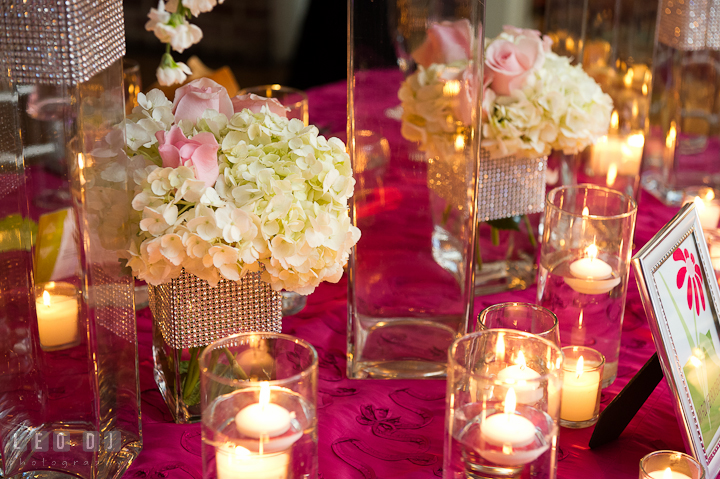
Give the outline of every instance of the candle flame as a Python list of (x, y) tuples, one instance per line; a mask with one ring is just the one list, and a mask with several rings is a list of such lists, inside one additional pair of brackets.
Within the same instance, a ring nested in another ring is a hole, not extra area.
[(617, 170), (617, 166), (614, 162), (609, 165), (606, 181), (607, 186), (609, 187), (613, 186), (617, 177), (618, 169)]
[(647, 84), (643, 84), (642, 86), (642, 90), (643, 96), (647, 96), (648, 92), (648, 88)]
[(693, 200), (698, 211), (698, 212), (702, 212), (705, 208), (705, 204), (702, 198), (698, 197), (695, 197)]
[(629, 136), (627, 140), (627, 144), (632, 147), (639, 148), (643, 147), (644, 145), (645, 139), (643, 134), (641, 133), (637, 133)]
[(44, 290), (42, 296), (43, 300), (43, 304), (48, 307), (52, 304), (51, 303), (50, 295), (47, 290)]
[(632, 85), (633, 81), (634, 73), (633, 69), (629, 69), (623, 79), (623, 82), (626, 88), (630, 88)]
[(268, 382), (264, 381), (260, 383), (259, 403), (262, 409), (269, 403), (270, 399), (270, 387)]
[(670, 468), (668, 467), (664, 470), (663, 475), (663, 479), (672, 479), (672, 472)]
[(632, 105), (632, 110), (631, 108), (632, 116), (633, 118), (637, 117), (639, 112), (639, 107), (637, 99), (634, 99)]
[(463, 135), (462, 134), (458, 134), (455, 139), (455, 150), (460, 152), (464, 149), (465, 145), (465, 139)]
[(579, 379), (583, 373), (584, 361), (584, 359), (582, 355), (581, 355), (578, 360), (576, 366), (576, 378)]
[(715, 197), (715, 195), (713, 189), (709, 188), (704, 188), (700, 191), (705, 194), (704, 195), (704, 200), (708, 201), (712, 201)]
[(505, 353), (504, 337), (504, 333), (498, 333), (498, 337), (497, 340), (495, 354), (496, 358), (496, 361), (501, 361), (504, 359)]
[(611, 122), (610, 127), (613, 129), (618, 129), (619, 125), (619, 116), (617, 110), (613, 110), (611, 116)]
[(674, 121), (672, 121), (666, 137), (666, 147), (668, 148), (672, 148), (674, 147), (677, 134), (676, 126)]
[(594, 260), (598, 255), (598, 249), (594, 242), (593, 244), (587, 247), (585, 251), (588, 257), (592, 260)]
[(504, 413), (509, 416), (515, 412), (516, 404), (516, 394), (513, 388), (509, 388), (505, 398)]
[(581, 309), (578, 321), (578, 329), (582, 329), (583, 319), (584, 311), (582, 310)]
[(526, 361), (524, 355), (525, 354), (521, 351), (520, 350), (515, 361), (515, 364), (519, 366), (523, 370), (526, 366)]
[(78, 153), (78, 167), (79, 169), (83, 169), (84, 167), (84, 157), (82, 153)]
[(459, 93), (460, 89), (460, 82), (457, 80), (448, 80), (443, 86), (443, 96), (455, 96)]
[(588, 216), (589, 214), (589, 210), (587, 206), (585, 206), (582, 211), (582, 216)]

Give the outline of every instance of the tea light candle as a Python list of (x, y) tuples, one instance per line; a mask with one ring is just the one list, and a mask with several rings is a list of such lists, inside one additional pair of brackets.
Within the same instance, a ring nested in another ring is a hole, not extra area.
[(516, 360), (516, 364), (506, 367), (498, 373), (497, 378), (512, 385), (516, 395), (517, 402), (523, 404), (534, 404), (542, 398), (543, 392), (539, 389), (536, 380), (541, 377), (537, 372), (526, 365), (524, 354), (520, 351)]
[(714, 191), (710, 188), (702, 188), (698, 191), (699, 195), (693, 198), (700, 220), (700, 222), (703, 229), (716, 229), (720, 220), (720, 206), (714, 201), (715, 197)]
[(585, 362), (582, 355), (578, 359), (575, 371), (565, 371), (562, 392), (562, 397), (560, 419), (571, 422), (581, 422), (593, 419), (599, 398), (598, 395), (601, 377), (598, 371), (586, 370), (591, 368), (585, 368)]
[(565, 282), (576, 291), (585, 294), (602, 294), (609, 291), (620, 283), (620, 277), (613, 277), (613, 271), (611, 266), (604, 261), (598, 258), (598, 248), (594, 243), (584, 250), (587, 256), (571, 263), (569, 268), (571, 273), (575, 278), (566, 277)]
[(480, 455), (486, 459), (500, 465), (508, 466), (525, 464), (531, 462), (541, 455), (547, 448), (547, 446), (529, 450), (522, 449), (536, 442), (536, 427), (531, 421), (515, 412), (516, 400), (516, 395), (513, 388), (509, 388), (505, 399), (504, 412), (491, 415), (483, 420), (480, 427), (480, 437), (483, 442), (492, 446), (503, 448), (497, 451), (487, 447), (479, 449)]
[(673, 471), (668, 467), (663, 470), (654, 471), (647, 474), (650, 478), (655, 479), (692, 479), (687, 475), (679, 472)]
[(54, 348), (72, 343), (76, 340), (78, 332), (78, 303), (76, 294), (63, 294), (63, 289), (71, 292), (76, 291), (75, 287), (67, 283), (58, 283), (52, 282), (47, 284), (43, 291), (36, 300), (36, 309), (40, 342), (43, 348)]
[(288, 475), (288, 469), (290, 457), (288, 453), (268, 454), (256, 454), (243, 447), (229, 444), (216, 447), (216, 463), (217, 479), (286, 479)]

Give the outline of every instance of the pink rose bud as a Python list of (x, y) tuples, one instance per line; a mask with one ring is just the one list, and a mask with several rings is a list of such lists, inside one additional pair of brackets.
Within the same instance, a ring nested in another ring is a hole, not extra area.
[(155, 134), (159, 144), (159, 151), (164, 167), (176, 168), (182, 166), (194, 167), (196, 179), (200, 180), (208, 187), (213, 187), (219, 174), (217, 155), (219, 144), (212, 133), (206, 132), (197, 134), (190, 139), (186, 138), (179, 126), (172, 126), (168, 132), (159, 131)]
[(264, 97), (254, 94), (246, 94), (244, 95), (238, 95), (232, 98), (232, 103), (235, 113), (238, 113), (245, 109), (249, 109), (252, 113), (257, 113), (261, 112), (263, 106), (267, 106), (269, 111), (281, 117), (286, 118), (288, 109), (281, 104), (277, 99)]
[(516, 43), (501, 39), (493, 41), (487, 48), (485, 53), (486, 79), (493, 91), (499, 95), (510, 95), (513, 90), (522, 88), (528, 75), (542, 66), (544, 62), (544, 45), (542, 39), (538, 37), (521, 36), (516, 39)]
[(471, 25), (467, 19), (463, 19), (453, 22), (448, 22), (436, 23), (429, 27), (427, 31), (427, 36), (422, 45), (412, 52), (411, 56), (416, 62), (426, 68), (434, 63), (441, 64), (448, 64), (457, 61), (469, 60), (472, 34)]
[(173, 108), (176, 122), (183, 120), (190, 120), (195, 124), (208, 108), (214, 110), (224, 115), (229, 119), (233, 114), (232, 102), (225, 88), (219, 84), (207, 78), (200, 78), (176, 90)]

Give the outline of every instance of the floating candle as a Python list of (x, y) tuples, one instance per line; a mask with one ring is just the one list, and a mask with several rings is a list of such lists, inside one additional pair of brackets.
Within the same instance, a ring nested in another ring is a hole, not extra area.
[(78, 332), (78, 310), (77, 291), (75, 287), (68, 283), (62, 283), (50, 282), (43, 288), (42, 292), (36, 300), (36, 308), (40, 343), (43, 348), (58, 349), (63, 346), (74, 344), (77, 340)]
[(537, 372), (526, 365), (524, 354), (520, 351), (514, 364), (505, 368), (498, 373), (497, 378), (512, 386), (515, 391), (517, 402), (523, 404), (534, 404), (542, 398), (543, 394), (536, 380), (541, 377)]
[(604, 261), (598, 258), (598, 247), (593, 243), (585, 251), (587, 256), (575, 261), (570, 264), (570, 272), (575, 278), (566, 277), (565, 282), (576, 291), (585, 294), (602, 294), (608, 292), (620, 283), (620, 277), (613, 277), (613, 271), (611, 266)]
[(491, 415), (483, 420), (480, 427), (480, 438), (487, 445), (496, 447), (484, 447), (479, 450), (480, 455), (486, 459), (497, 464), (507, 466), (515, 466), (529, 463), (541, 455), (549, 447), (545, 445), (534, 449), (525, 449), (536, 441), (536, 427), (531, 421), (515, 412), (516, 400), (516, 395), (513, 388), (509, 388), (505, 399), (504, 412)]
[(256, 438), (266, 437), (271, 438), (281, 435), (288, 431), (291, 425), (291, 415), (288, 410), (281, 406), (270, 402), (270, 388), (268, 382), (261, 382), (260, 387), (259, 402), (243, 408), (235, 417), (235, 424), (238, 431), (247, 437)]
[(562, 398), (560, 416), (562, 420), (574, 422), (579, 422), (588, 421), (594, 418), (599, 399), (600, 375), (598, 371), (585, 370), (594, 368), (590, 365), (587, 369), (582, 354), (578, 359), (576, 364), (575, 371), (571, 371), (565, 370), (562, 392)]

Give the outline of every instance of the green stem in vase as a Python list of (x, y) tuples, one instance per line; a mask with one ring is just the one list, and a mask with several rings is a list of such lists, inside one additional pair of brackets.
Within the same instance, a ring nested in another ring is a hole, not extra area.
[(493, 226), (491, 226), (491, 241), (493, 245), (494, 246), (498, 246), (500, 242), (499, 237), (499, 229)]
[(451, 211), (452, 211), (452, 205), (448, 203), (445, 208), (442, 215), (442, 223), (443, 225), (447, 225)]
[(528, 215), (524, 214), (523, 213), (522, 218), (525, 224), (527, 231), (528, 237), (533, 248), (537, 248), (537, 241), (534, 235), (533, 228), (528, 216)]
[(479, 227), (476, 236), (477, 240), (476, 241), (476, 245), (474, 251), (475, 254), (476, 270), (481, 270), (483, 265), (481, 247), (479, 231)]
[(199, 391), (197, 391), (199, 384), (199, 355), (204, 348), (202, 347), (195, 347), (189, 349), (190, 355), (187, 372), (182, 385), (182, 393), (184, 402), (189, 406), (193, 406), (199, 402)]
[(234, 375), (239, 379), (244, 380), (248, 379), (247, 375), (241, 366), (237, 363), (236, 359), (233, 355), (227, 348), (223, 348), (223, 351), (226, 356), (229, 363), (232, 369)]

